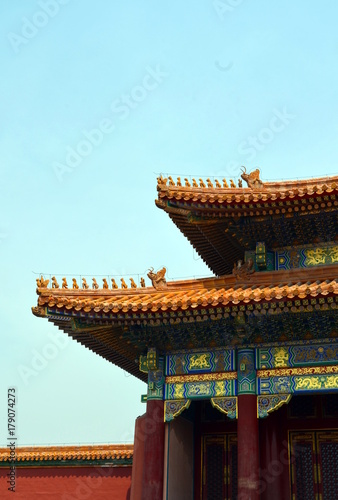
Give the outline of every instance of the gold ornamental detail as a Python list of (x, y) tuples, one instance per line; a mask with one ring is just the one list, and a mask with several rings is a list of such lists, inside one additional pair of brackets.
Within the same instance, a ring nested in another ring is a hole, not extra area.
[(274, 353), (274, 360), (276, 368), (287, 367), (288, 365), (288, 358), (289, 360), (288, 350), (285, 348), (277, 348)]
[(338, 246), (332, 246), (334, 247), (329, 247), (310, 249), (305, 250), (304, 253), (306, 257), (305, 264), (307, 266), (328, 265), (333, 264), (338, 262)]
[(210, 368), (210, 354), (206, 353), (198, 355), (199, 354), (192, 355), (190, 356), (189, 361), (189, 370), (203, 369), (203, 368), (207, 369)]
[(295, 380), (295, 390), (305, 390), (328, 389), (338, 389), (338, 375), (331, 375), (333, 376), (320, 377), (322, 376), (306, 377), (295, 377), (294, 382)]
[(172, 376), (168, 376), (164, 379), (166, 384), (182, 383), (192, 382), (209, 381), (230, 380), (234, 380), (237, 379), (237, 372), (226, 372), (224, 373), (218, 373), (198, 374), (194, 375)]
[(257, 378), (262, 378), (282, 376), (303, 375), (329, 374), (338, 373), (338, 366), (336, 365), (334, 366), (326, 366), (308, 367), (286, 368), (275, 369), (267, 370), (257, 370)]

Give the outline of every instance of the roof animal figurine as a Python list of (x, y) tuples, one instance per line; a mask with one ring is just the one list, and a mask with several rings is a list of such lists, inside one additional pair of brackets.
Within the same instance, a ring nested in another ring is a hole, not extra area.
[(79, 289), (79, 287), (75, 278), (72, 278), (72, 283), (73, 281), (72, 288), (75, 289)]
[(140, 280), (141, 287), (144, 288), (145, 286), (145, 281), (143, 277), (141, 277)]
[(252, 258), (248, 258), (248, 260), (244, 263), (243, 264), (242, 260), (238, 260), (237, 265), (235, 262), (233, 269), (233, 274), (235, 275), (236, 279), (237, 280), (242, 279), (250, 279), (252, 274), (255, 272), (253, 259)]
[(95, 278), (92, 278), (92, 288), (94, 289), (98, 289), (99, 287), (99, 286)]
[(242, 188), (242, 181), (240, 178), (238, 181), (238, 187)]
[(206, 183), (207, 181), (207, 185), (209, 188), (213, 188), (213, 185), (210, 179), (211, 178), (207, 178)]
[(222, 187), (220, 183), (216, 178), (215, 180), (215, 184), (217, 188), (221, 188)]
[(186, 187), (190, 187), (191, 185), (188, 179), (186, 178), (184, 178), (185, 184)]
[(199, 178), (200, 186), (200, 187), (205, 188), (206, 186), (203, 180), (204, 179)]
[(236, 188), (236, 184), (234, 183), (233, 179), (230, 179), (230, 187), (232, 188)]
[(175, 186), (175, 182), (173, 180), (171, 176), (168, 176), (169, 181), (169, 185), (171, 186)]
[(223, 187), (225, 188), (229, 188), (228, 184), (225, 178), (223, 180)]
[(52, 288), (58, 289), (59, 287), (59, 285), (54, 275), (52, 278)]
[(182, 186), (181, 182), (181, 178), (179, 177), (177, 177), (177, 181), (176, 185), (178, 186)]
[(130, 278), (131, 288), (137, 288), (137, 286), (133, 278)]
[(157, 289), (162, 289), (166, 288), (167, 285), (165, 277), (166, 272), (166, 268), (164, 266), (161, 270), (156, 273), (153, 272), (153, 268), (150, 268), (148, 273), (147, 274), (147, 275), (151, 281), (154, 288)]
[(49, 280), (44, 280), (43, 276), (41, 275), (40, 279), (38, 278), (37, 277), (36, 281), (38, 288), (47, 288), (48, 284), (49, 284)]
[(241, 174), (241, 178), (245, 181), (246, 181), (249, 188), (254, 189), (258, 189), (263, 188), (263, 183), (261, 179), (259, 179), (260, 174), (260, 170), (258, 169), (255, 170), (248, 174), (246, 171), (246, 167), (244, 165), (242, 168), (243, 173)]
[(114, 278), (111, 278), (112, 286), (113, 289), (118, 289), (118, 286)]
[(193, 187), (199, 187), (197, 182), (193, 177), (192, 181), (193, 183)]
[(89, 284), (88, 286), (87, 282), (85, 278), (82, 278), (82, 289), (89, 289)]
[(106, 279), (107, 278), (104, 278), (102, 279), (103, 283), (103, 289), (108, 289), (109, 287), (108, 283)]
[(122, 278), (120, 279), (121, 283), (121, 288), (125, 289), (129, 288), (128, 287), (124, 279), (125, 278)]
[(68, 289), (68, 285), (66, 277), (63, 277), (62, 280), (62, 288), (64, 289)]
[(166, 186), (168, 178), (167, 180), (167, 178), (163, 178), (161, 174), (157, 179), (157, 181), (158, 185), (162, 185)]

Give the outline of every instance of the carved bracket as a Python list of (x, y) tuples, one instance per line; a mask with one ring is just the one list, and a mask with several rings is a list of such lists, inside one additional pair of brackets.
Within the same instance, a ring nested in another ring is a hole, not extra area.
[(238, 417), (238, 412), (237, 397), (215, 397), (210, 400), (213, 407), (217, 409), (221, 412), (225, 414), (231, 419), (237, 419)]
[(288, 403), (290, 401), (292, 394), (280, 394), (276, 395), (262, 395), (257, 397), (257, 418), (263, 418), (267, 417), (270, 412), (277, 410), (281, 406)]
[(165, 401), (164, 404), (164, 422), (168, 422), (172, 421), (175, 417), (179, 415), (186, 409), (190, 406), (191, 400), (183, 399), (184, 400), (169, 401)]

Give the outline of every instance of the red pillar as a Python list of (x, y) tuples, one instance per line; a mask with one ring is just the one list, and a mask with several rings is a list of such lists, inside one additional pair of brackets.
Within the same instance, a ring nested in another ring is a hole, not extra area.
[(258, 429), (257, 406), (257, 398), (255, 394), (240, 394), (238, 397), (238, 419), (237, 428), (238, 450), (238, 500), (259, 500), (260, 496), (259, 487), (259, 438)]
[(288, 452), (287, 415), (287, 407), (284, 405), (276, 411), (272, 412), (268, 417), (259, 419), (260, 441), (260, 465), (261, 473), (260, 481), (261, 499), (264, 500), (290, 500), (290, 473), (289, 468), (290, 464)]
[(144, 431), (146, 428), (146, 414), (138, 417), (135, 422), (134, 447), (133, 458), (131, 487), (130, 500), (141, 500), (142, 494), (143, 475), (144, 463), (144, 453), (145, 435)]
[(144, 451), (143, 485), (142, 490), (142, 500), (162, 500), (163, 496), (163, 483), (164, 461), (164, 404), (163, 400), (150, 400), (147, 401), (147, 407), (144, 432), (145, 436)]

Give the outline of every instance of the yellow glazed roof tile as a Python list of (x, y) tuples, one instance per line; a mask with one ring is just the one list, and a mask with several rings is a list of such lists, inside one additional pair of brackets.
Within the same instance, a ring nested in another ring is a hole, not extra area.
[(264, 301), (310, 297), (323, 296), (330, 294), (338, 294), (338, 284), (337, 279), (332, 279), (336, 272), (338, 265), (325, 267), (287, 271), (279, 271), (256, 273), (250, 279), (250, 283), (236, 282), (234, 276), (200, 280), (192, 280), (168, 283), (167, 288), (160, 291), (153, 288), (128, 290), (96, 290), (95, 296), (90, 290), (58, 290), (42, 288), (38, 290), (39, 295), (38, 306), (46, 306), (50, 308), (65, 309), (65, 311), (104, 313), (119, 314), (166, 311), (200, 307), (245, 304), (252, 302), (258, 303)]
[[(16, 460), (19, 462), (29, 461), (62, 460), (91, 460), (95, 459), (99, 460), (110, 459), (114, 460), (125, 459), (129, 459), (133, 457), (133, 445), (95, 445), (91, 446), (47, 446), (25, 447), (20, 447), (16, 448)], [(10, 450), (7, 448), (0, 448), (0, 462), (9, 462), (10, 458)]]
[(232, 187), (216, 186), (218, 181), (210, 182), (209, 185), (183, 186), (177, 183), (172, 180), (168, 186), (168, 179), (161, 177), (158, 178), (158, 199), (180, 200), (206, 203), (207, 202), (212, 203), (217, 202), (221, 204), (225, 203), (229, 204), (242, 202), (247, 203), (258, 202), (281, 199), (300, 197), (307, 195), (321, 195), (324, 193), (331, 193), (337, 189), (338, 185), (338, 175), (329, 177), (287, 181), (271, 182), (262, 182), (256, 186), (249, 187), (242, 187), (234, 186)]

